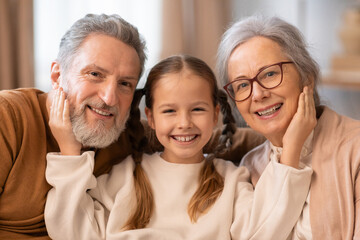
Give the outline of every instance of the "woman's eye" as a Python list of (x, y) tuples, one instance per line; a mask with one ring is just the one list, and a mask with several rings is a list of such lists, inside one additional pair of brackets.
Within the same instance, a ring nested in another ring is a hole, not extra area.
[(275, 72), (268, 72), (267, 75), (269, 77), (273, 76), (274, 74), (275, 76)]
[(200, 108), (194, 108), (193, 111), (205, 111), (205, 109), (203, 108), (198, 107)]
[(243, 82), (245, 83), (240, 83), (237, 88), (238, 89), (243, 89), (249, 86), (249, 83), (245, 82), (247, 83)]
[(280, 74), (280, 72), (274, 71), (269, 71), (271, 72), (267, 72), (265, 76), (265, 77), (269, 78), (273, 78), (279, 76)]

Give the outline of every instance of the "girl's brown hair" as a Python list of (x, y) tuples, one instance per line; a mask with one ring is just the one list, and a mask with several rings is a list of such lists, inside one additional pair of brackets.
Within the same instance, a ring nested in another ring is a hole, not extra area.
[[(196, 222), (201, 215), (206, 213), (210, 209), (222, 192), (224, 185), (224, 179), (216, 170), (213, 160), (220, 152), (227, 148), (231, 141), (232, 136), (236, 129), (235, 122), (231, 112), (231, 109), (227, 101), (227, 96), (225, 92), (218, 89), (215, 75), (208, 65), (200, 59), (186, 55), (177, 55), (164, 59), (153, 67), (148, 76), (144, 89), (146, 107), (152, 110), (153, 102), (153, 93), (154, 87), (158, 81), (167, 74), (174, 73), (179, 73), (186, 69), (206, 80), (207, 80), (212, 90), (212, 97), (214, 106), (220, 103), (224, 127), (217, 146), (212, 153), (207, 155), (204, 166), (201, 171), (199, 181), (199, 187), (191, 199), (188, 206), (188, 213), (192, 222)], [(146, 139), (144, 136), (144, 129), (140, 121), (140, 112), (137, 107), (141, 97), (141, 90), (136, 91), (131, 109), (131, 116), (127, 127), (131, 127), (130, 132), (131, 140), (136, 151), (134, 159), (136, 166), (134, 173), (136, 193), (138, 205), (136, 210), (125, 225), (125, 229), (129, 229), (144, 228), (149, 222), (154, 208), (153, 198), (150, 184), (140, 164), (143, 150)], [(131, 131), (138, 128), (143, 132)]]
[(147, 138), (145, 137), (144, 128), (140, 120), (141, 116), (139, 108), (139, 104), (142, 97), (144, 93), (143, 89), (137, 89), (134, 94), (134, 97), (131, 105), (130, 112), (130, 117), (127, 123), (127, 129), (129, 141), (132, 146), (132, 156), (135, 163), (135, 168), (133, 173), (134, 179), (135, 190), (137, 201), (137, 205), (134, 212), (130, 217), (124, 226), (122, 230), (127, 230), (144, 228), (149, 222), (153, 211), (154, 204), (151, 186), (149, 181), (141, 165), (142, 157), (145, 147), (147, 143)]

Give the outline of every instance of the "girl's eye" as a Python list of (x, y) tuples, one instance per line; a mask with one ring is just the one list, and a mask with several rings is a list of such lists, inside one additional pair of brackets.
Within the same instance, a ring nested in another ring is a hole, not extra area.
[(194, 108), (193, 111), (205, 111), (205, 109), (203, 108), (197, 107), (199, 108)]
[(176, 111), (172, 109), (171, 109), (167, 109), (162, 112), (164, 113), (172, 113)]

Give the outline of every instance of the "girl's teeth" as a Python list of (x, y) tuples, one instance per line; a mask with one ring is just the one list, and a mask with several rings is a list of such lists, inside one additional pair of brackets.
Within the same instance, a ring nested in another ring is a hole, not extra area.
[(183, 142), (188, 142), (192, 140), (197, 136), (195, 135), (191, 136), (187, 136), (175, 137), (177, 136), (173, 137), (178, 141)]
[(101, 115), (105, 116), (109, 116), (112, 114), (99, 110), (100, 109), (91, 108), (92, 110)]
[(280, 108), (281, 104), (280, 104), (273, 106), (273, 107), (260, 112), (257, 112), (259, 116), (266, 115), (270, 115), (274, 113), (274, 112)]

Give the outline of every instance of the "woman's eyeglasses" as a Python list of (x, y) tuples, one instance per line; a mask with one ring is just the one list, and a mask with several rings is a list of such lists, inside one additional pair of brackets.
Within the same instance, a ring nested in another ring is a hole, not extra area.
[(272, 89), (280, 85), (283, 79), (283, 72), (282, 65), (287, 64), (294, 63), (290, 61), (281, 62), (266, 66), (263, 67), (254, 78), (250, 79), (244, 79), (240, 78), (233, 81), (225, 85), (224, 88), (230, 97), (235, 101), (239, 102), (243, 101), (247, 99), (251, 96), (253, 87), (253, 82), (255, 81), (262, 87), (266, 89)]

